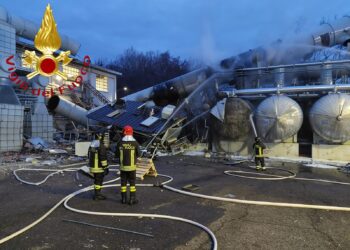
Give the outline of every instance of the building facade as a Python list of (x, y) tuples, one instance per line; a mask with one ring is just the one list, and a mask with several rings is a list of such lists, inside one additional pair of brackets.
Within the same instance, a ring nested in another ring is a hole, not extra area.
[[(52, 89), (56, 91), (47, 93), (59, 95), (62, 98), (79, 106), (87, 110), (110, 102), (114, 102), (117, 98), (117, 80), (120, 73), (90, 63), (87, 74), (83, 78), (83, 82), (72, 91), (68, 87), (78, 76), (83, 65), (83, 59), (76, 56), (80, 47), (80, 43), (64, 35), (60, 34), (62, 42), (61, 49), (64, 51), (71, 50), (73, 61), (65, 66), (60, 65), (60, 70), (67, 74), (68, 79), (64, 80), (58, 76), (49, 77), (37, 76), (29, 80), (25, 76), (34, 70), (34, 66), (27, 63), (23, 60), (25, 56), (24, 50), (35, 51), (38, 56), (40, 53), (34, 46), (34, 39), (39, 29), (39, 25), (10, 13), (4, 8), (0, 6), (0, 103), (1, 107), (0, 120), (0, 152), (13, 151), (21, 150), (24, 138), (39, 137), (46, 140), (52, 140), (56, 133), (64, 134), (69, 130), (75, 130), (82, 124), (78, 124), (60, 115), (49, 113), (45, 106), (49, 97), (42, 94), (45, 90)], [(9, 79), (10, 74), (14, 71), (18, 76), (17, 83)], [(24, 82), (28, 85), (25, 88), (20, 84)], [(11, 69), (12, 62), (14, 67), (16, 69)], [(7, 60), (13, 55), (13, 59)], [(58, 91), (59, 86), (62, 91)]]

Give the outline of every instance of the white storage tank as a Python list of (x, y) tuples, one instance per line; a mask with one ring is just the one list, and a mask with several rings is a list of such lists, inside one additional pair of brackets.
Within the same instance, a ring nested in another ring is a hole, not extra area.
[(350, 140), (350, 97), (348, 94), (340, 93), (333, 93), (335, 94), (330, 94), (321, 98), (315, 103), (310, 111), (309, 117), (311, 126), (315, 134), (316, 134), (326, 141), (336, 143), (343, 143)]
[(254, 116), (258, 135), (266, 142), (280, 142), (293, 136), (298, 132), (302, 125), (303, 121), (303, 114), (302, 110), (297, 102), (290, 98), (286, 96), (281, 95), (277, 95), (268, 98), (261, 102), (257, 108)]

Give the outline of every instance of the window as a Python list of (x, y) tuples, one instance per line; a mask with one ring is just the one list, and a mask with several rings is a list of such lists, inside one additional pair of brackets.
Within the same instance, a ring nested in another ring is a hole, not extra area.
[(15, 34), (15, 30), (12, 28), (4, 24), (0, 24), (0, 53), (3, 54), (3, 53), (11, 55), (15, 54), (16, 40)]
[(100, 75), (96, 75), (96, 89), (99, 91), (108, 92), (108, 78), (105, 76)]
[(75, 80), (76, 77), (80, 74), (79, 69), (71, 66), (65, 65), (63, 65), (63, 72), (67, 74), (69, 80)]

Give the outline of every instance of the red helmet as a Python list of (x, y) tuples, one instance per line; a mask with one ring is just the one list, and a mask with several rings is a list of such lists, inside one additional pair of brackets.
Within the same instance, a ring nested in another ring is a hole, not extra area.
[(126, 135), (133, 135), (133, 129), (130, 125), (126, 125), (123, 130), (123, 134)]

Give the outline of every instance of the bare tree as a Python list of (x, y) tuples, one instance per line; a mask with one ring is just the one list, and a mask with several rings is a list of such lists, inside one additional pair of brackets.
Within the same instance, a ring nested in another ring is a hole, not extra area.
[(178, 57), (172, 57), (168, 51), (162, 53), (153, 51), (145, 52), (138, 52), (133, 48), (129, 48), (122, 54), (118, 56), (113, 60), (109, 62), (102, 62), (102, 60), (98, 60), (99, 64), (113, 70), (120, 71), (123, 75), (118, 81), (118, 96), (121, 97), (156, 84), (170, 79), (188, 72), (190, 69), (190, 64), (187, 60), (183, 60)]

